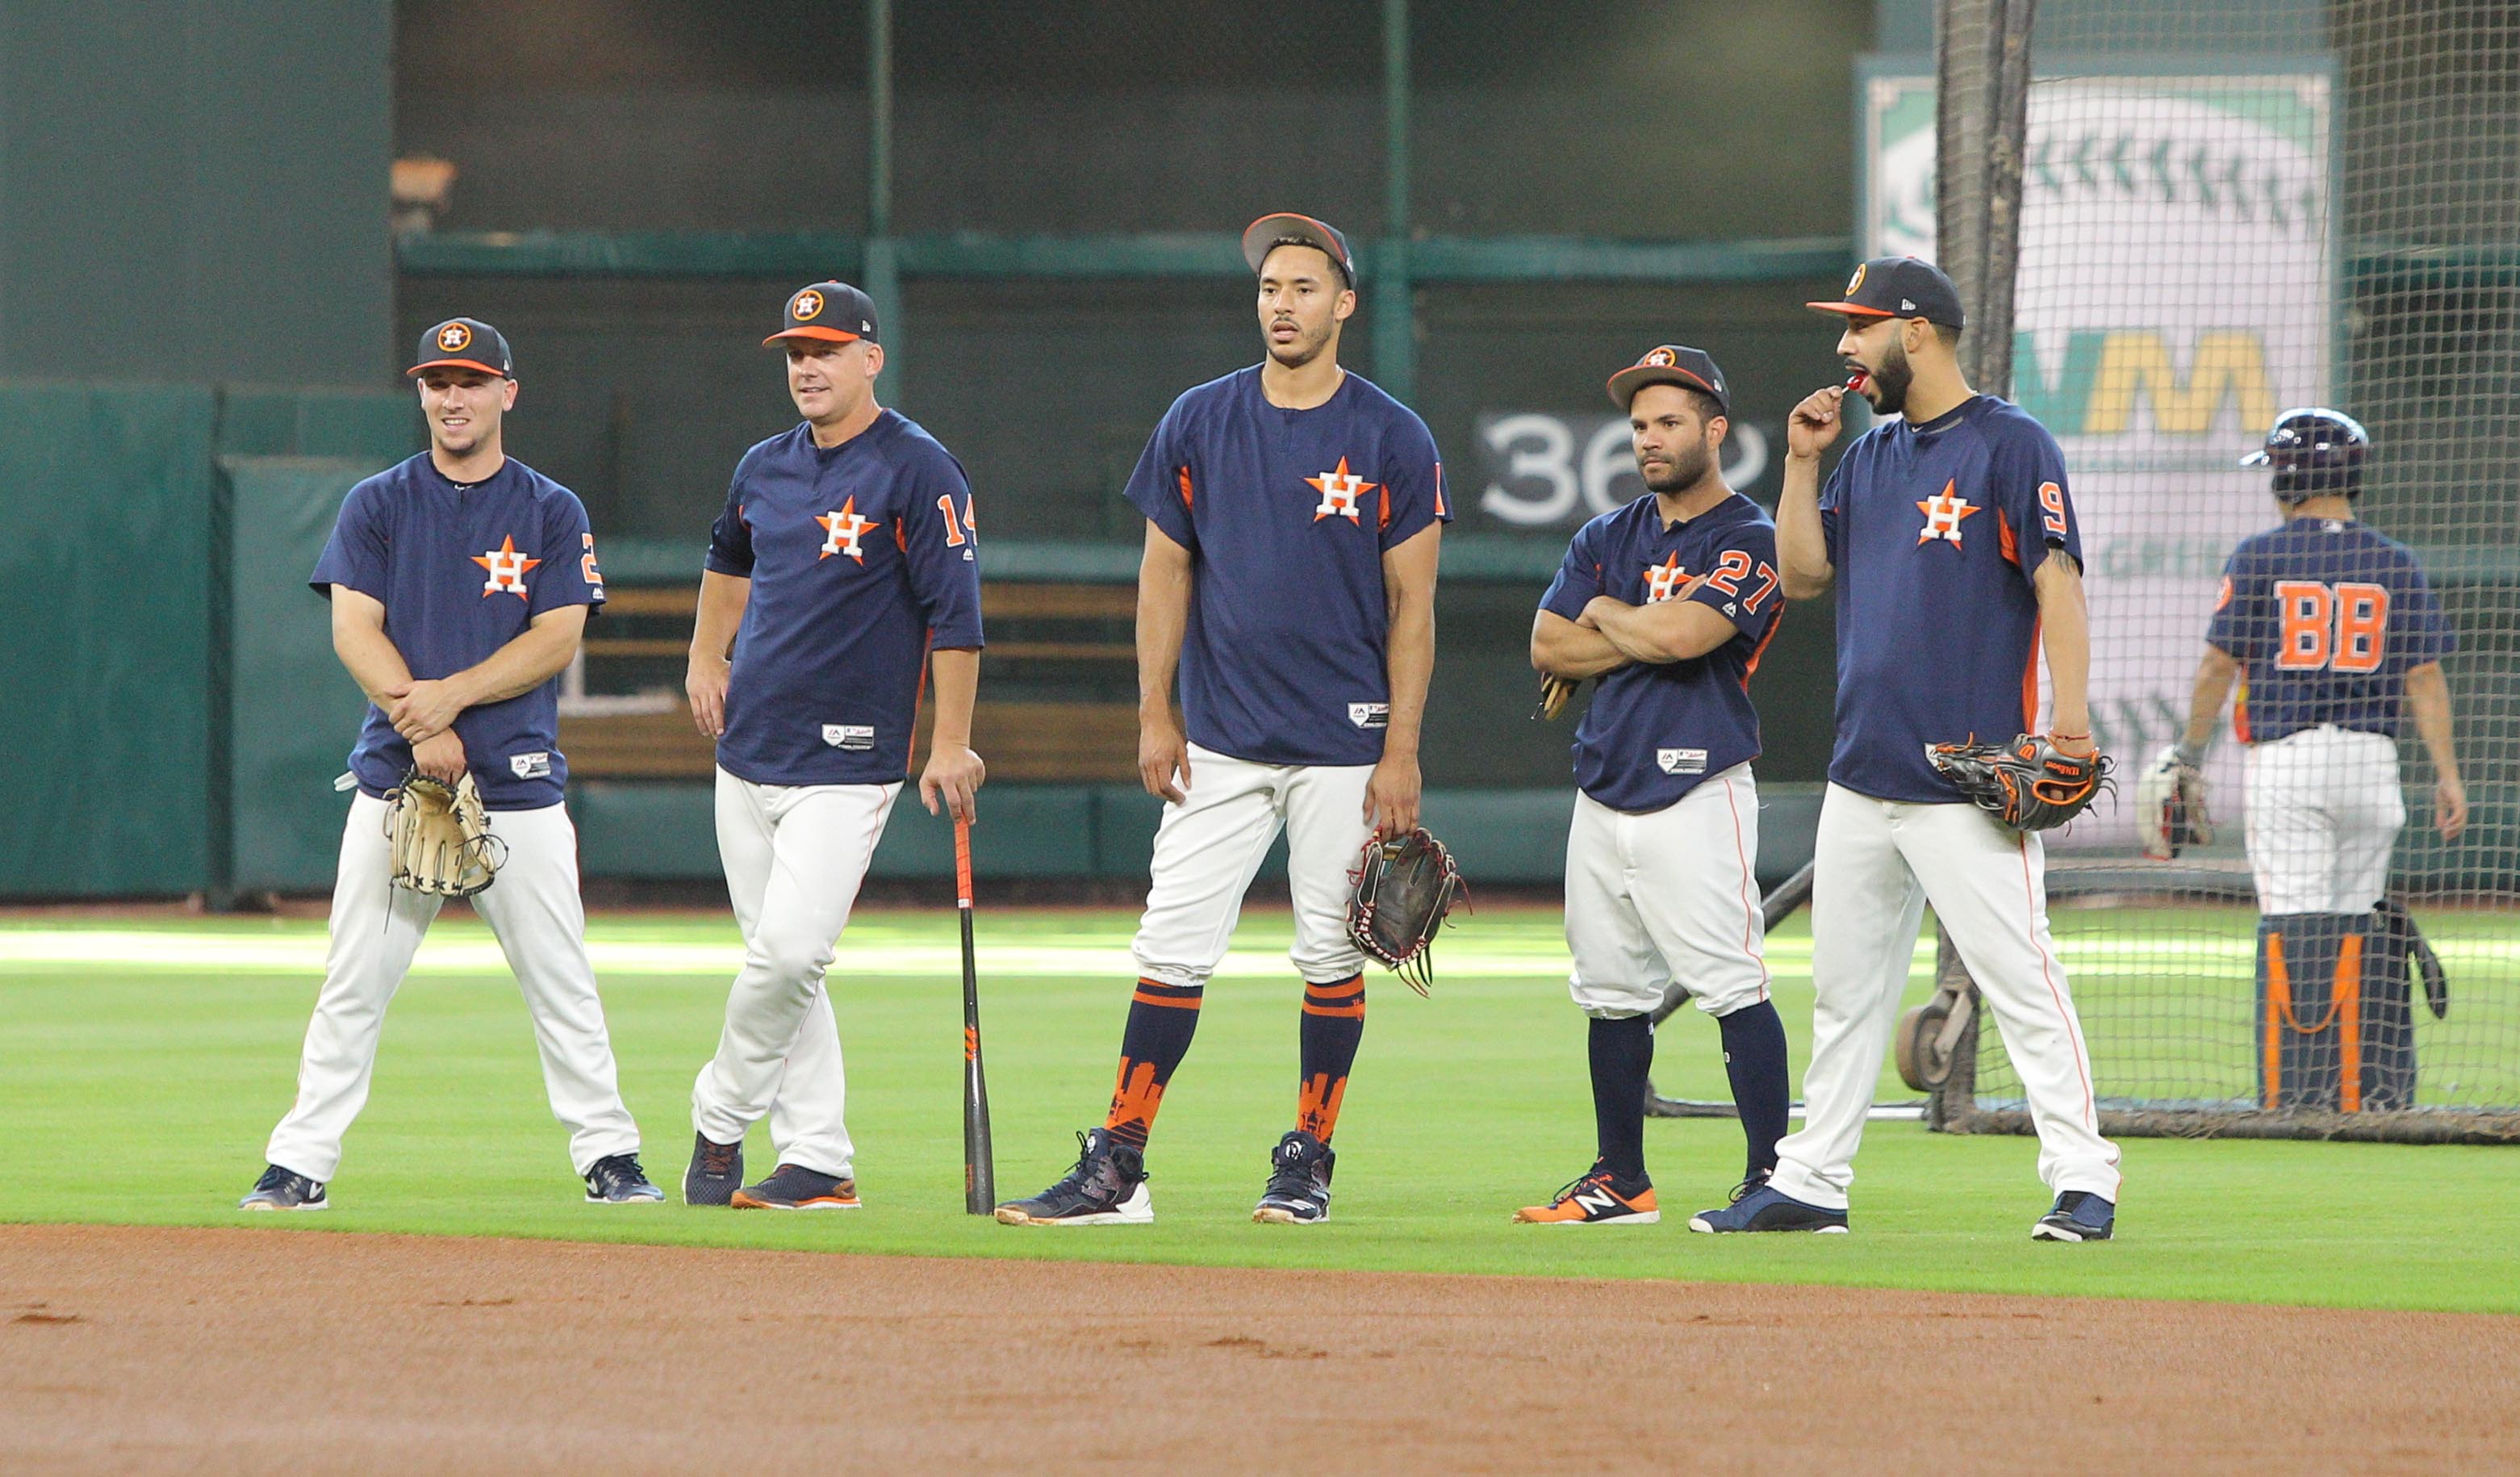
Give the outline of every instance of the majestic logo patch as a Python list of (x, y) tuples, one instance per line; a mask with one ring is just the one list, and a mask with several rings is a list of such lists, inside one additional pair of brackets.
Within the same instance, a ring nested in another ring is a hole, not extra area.
[(817, 316), (825, 307), (824, 296), (814, 289), (807, 289), (798, 293), (791, 303), (790, 316), (799, 322), (808, 321)]
[(1666, 774), (1702, 774), (1706, 770), (1707, 751), (1703, 749), (1665, 748), (1657, 750), (1657, 764)]
[(844, 751), (858, 752), (869, 751), (874, 747), (876, 730), (872, 725), (827, 724), (822, 725), (823, 738), (827, 745)]
[(839, 511), (816, 517), (815, 521), (826, 529), (828, 535), (820, 550), (818, 560), (844, 553), (863, 566), (864, 558), (861, 537), (878, 525), (855, 513), (853, 495)]
[(1341, 456), (1335, 470), (1305, 480), (1323, 493), (1316, 510), (1314, 522), (1332, 516), (1342, 517), (1353, 523), (1362, 522), (1359, 501), (1363, 494), (1380, 485), (1364, 480), (1351, 474), (1347, 457)]
[(1352, 702), (1347, 705), (1348, 715), (1353, 725), (1368, 729), (1388, 727), (1388, 705), (1384, 703), (1370, 703)]
[(508, 762), (513, 774), (520, 779), (549, 778), (552, 772), (551, 755), (547, 750), (510, 755)]
[(1682, 567), (1675, 550), (1662, 565), (1650, 565), (1645, 568), (1646, 593), (1645, 604), (1663, 603), (1679, 596), (1689, 578), (1688, 572)]
[(1947, 540), (1957, 548), (1962, 546), (1962, 522), (1984, 509), (1957, 495), (1956, 481), (1950, 481), (1942, 492), (1930, 498), (1917, 500), (1915, 505), (1924, 515), (1924, 523), (1918, 534), (1919, 546), (1933, 539)]
[(1851, 299), (1860, 291), (1866, 279), (1867, 265), (1860, 263), (1855, 269), (1842, 296)]
[(504, 536), (502, 547), (472, 558), (472, 562), (489, 572), (481, 592), (484, 598), (503, 591), (515, 594), (521, 600), (527, 597), (527, 589), (522, 577), (542, 563), (540, 559), (526, 557), (515, 549), (513, 535)]
[(460, 352), (469, 346), (472, 341), (472, 334), (470, 328), (459, 322), (452, 322), (443, 326), (437, 333), (435, 342), (441, 350), (449, 352)]

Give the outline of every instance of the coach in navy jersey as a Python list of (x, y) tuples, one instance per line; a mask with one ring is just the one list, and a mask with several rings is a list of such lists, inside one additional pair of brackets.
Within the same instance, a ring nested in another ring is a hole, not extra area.
[(1344, 931), (1349, 872), (1369, 837), (1416, 828), (1419, 802), (1418, 734), (1433, 654), (1432, 601), (1441, 524), (1448, 520), (1435, 442), (1417, 414), (1337, 362), (1339, 330), (1356, 305), (1353, 260), (1339, 232), (1308, 216), (1281, 212), (1256, 220), (1243, 234), (1245, 260), (1256, 271), (1264, 361), (1183, 393), (1156, 426), (1126, 492), (1148, 522), (1138, 610), (1142, 782), (1167, 802), (1154, 846), (1148, 902), (1133, 946), (1139, 978), (1124, 1032), (1118, 1081), (1104, 1125), (1087, 1133), (1076, 1169), (1040, 1195), (999, 1208), (1010, 1224), (1102, 1224), (1151, 1221), (1142, 1154), (1164, 1088), (1189, 1046), (1206, 983), (1222, 959), (1245, 891), (1280, 828), (1286, 830), (1296, 937), (1290, 957), (1304, 985), (1296, 1127), (1279, 1140), (1256, 1221), (1312, 1224), (1328, 1217), (1333, 1130), (1364, 1022), (1363, 959)]
[[(2408, 714), (2434, 765), (2434, 820), (2445, 841), (2461, 835), (2468, 814), (2442, 661), (2456, 644), (2414, 553), (2355, 518), (2369, 437), (2355, 419), (2326, 407), (2285, 410), (2244, 465), (2269, 466), (2280, 525), (2240, 541), (2225, 568), (2182, 741), (2154, 761), (2154, 769), (2197, 766), (2235, 681), (2234, 733), (2248, 747), (2245, 841), (2262, 915), (2258, 981), (2316, 1001), (2362, 995), (2378, 1008), (2358, 1024), (2363, 1071), (2315, 1084), (2282, 1071), (2281, 1000), (2261, 1015), (2261, 1031), (2276, 1038), (2277, 1072), (2264, 1085), (2267, 1107), (2363, 1108), (2409, 1106), (2415, 1069), (2403, 956), (2388, 939), (2411, 928), (2401, 913), (2374, 919), (2385, 894), (2394, 844), (2407, 819), (2396, 738)], [(2297, 1044), (2325, 1049), (2311, 1031)]]
[(296, 1102), (269, 1139), (266, 1174), (243, 1203), (245, 1210), (323, 1210), (345, 1133), (368, 1094), (383, 1015), (440, 904), (436, 897), (392, 887), (384, 796), (412, 770), (476, 788), (506, 859), (472, 904), (499, 941), (532, 1015), (552, 1112), (571, 1130), (571, 1158), (591, 1203), (629, 1204), (662, 1200), (637, 1161), (638, 1132), (617, 1089), (615, 1065), (584, 940), (574, 829), (562, 803), (567, 764), (557, 744), (558, 675), (576, 655), (589, 613), (606, 599), (586, 511), (574, 493), (504, 453), (504, 420), (519, 393), (511, 349), (495, 327), (474, 318), (450, 318), (426, 332), (412, 369), (431, 447), (351, 488), (310, 581), (330, 601), (335, 651), (372, 702), (342, 782), (354, 786), (333, 897), (326, 977), (303, 1045)]
[[(2119, 1180), (2117, 1149), (2100, 1135), (2083, 1032), (2048, 926), (2041, 837), (2013, 831), (1966, 800), (1927, 760), (1929, 745), (2012, 738), (2039, 725), (2041, 655), (2050, 675), (2049, 736), (2066, 754), (2093, 754), (2088, 709), (2089, 643), (2079, 533), (2061, 454), (2052, 437), (2018, 406), (1971, 392), (1955, 355), (1963, 322), (1958, 295), (1942, 271), (1914, 257), (1882, 257), (1860, 265), (1841, 299), (1808, 305), (1838, 317), (1850, 385), (1816, 391), (1791, 414), (1778, 529), (1788, 596), (1800, 600), (1835, 588), (1838, 671), (1835, 743), (1819, 828), (1812, 914), (1816, 1009), (1804, 1130), (1784, 1139), (1770, 1186), (1692, 1222), (1693, 1229), (1845, 1231), (1853, 1164), (1927, 900), (1955, 942), (1995, 1017), (2021, 1078), (2041, 1143), (2040, 1174), (2057, 1197), (2032, 1230), (2035, 1238), (2078, 1243), (2111, 1236)], [(1822, 492), (1818, 457), (1838, 437), (1847, 387), (1888, 417), (1850, 448)]]
[(1748, 1152), (1739, 1197), (1766, 1180), (1787, 1122), (1789, 1089), (1784, 1030), (1770, 997), (1756, 873), (1758, 800), (1751, 769), (1761, 738), (1747, 684), (1784, 613), (1773, 522), (1723, 480), (1720, 452), (1730, 424), (1727, 380), (1711, 356), (1688, 346), (1662, 345), (1609, 378), (1609, 398), (1627, 413), (1645, 494), (1578, 531), (1535, 619), (1530, 649), (1535, 669), (1563, 680), (1601, 679), (1574, 739), (1577, 796), (1567, 848), (1564, 929), (1573, 960), (1569, 991), (1587, 1016), (1598, 1159), (1547, 1205), (1524, 1207), (1514, 1219), (1526, 1223), (1600, 1225), (1658, 1222), (1659, 1206), (1643, 1160), (1642, 1112), (1654, 1046), (1652, 1015), (1675, 986), (1717, 1021)]
[[(910, 768), (920, 692), (932, 659), (937, 715), (920, 790), (927, 808), (968, 818), (985, 770), (969, 740), (982, 635), (972, 494), (961, 464), (918, 424), (874, 400), (883, 357), (874, 304), (857, 287), (826, 280), (789, 295), (781, 329), (763, 342), (784, 350), (788, 393), (802, 421), (744, 453), (710, 533), (686, 685), (696, 724), (716, 740), (716, 828), (732, 904), (747, 946), (730, 993), (719, 1049), (694, 1083), (695, 1151), (683, 1183), (686, 1203), (751, 1209), (844, 1210), (859, 1206), (845, 1108), (842, 1051), (825, 979), (871, 857)], [(779, 1161), (772, 1175), (742, 1184), (742, 1138), (766, 1115)]]

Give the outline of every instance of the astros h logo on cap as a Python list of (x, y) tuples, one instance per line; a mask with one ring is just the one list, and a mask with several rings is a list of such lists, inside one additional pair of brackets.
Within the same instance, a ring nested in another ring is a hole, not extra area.
[(472, 333), (469, 327), (460, 322), (450, 322), (439, 330), (435, 339), (438, 347), (445, 352), (460, 352), (469, 346), (472, 341)]
[(1641, 362), (1647, 367), (1671, 367), (1677, 365), (1677, 355), (1669, 346), (1659, 346), (1649, 351)]
[(810, 321), (821, 313), (826, 303), (821, 293), (809, 288), (800, 292), (793, 300), (790, 311), (791, 317), (799, 322)]
[(1859, 263), (1849, 281), (1843, 295), (1851, 299), (1860, 291), (1866, 279), (1867, 273), (1867, 264)]

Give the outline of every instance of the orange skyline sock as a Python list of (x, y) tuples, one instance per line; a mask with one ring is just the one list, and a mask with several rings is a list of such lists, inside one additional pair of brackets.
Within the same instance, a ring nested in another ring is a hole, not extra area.
[(1194, 1034), (1203, 995), (1203, 987), (1168, 985), (1141, 978), (1127, 1018), (1113, 1095), (1103, 1128), (1109, 1136), (1145, 1148), (1166, 1085), (1186, 1054)]

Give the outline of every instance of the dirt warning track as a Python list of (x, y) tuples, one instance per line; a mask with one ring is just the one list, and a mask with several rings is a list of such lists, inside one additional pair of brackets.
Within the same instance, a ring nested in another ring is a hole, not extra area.
[(1750, 1469), (2436, 1471), (2520, 1468), (2520, 1318), (1760, 1286), (1313, 1272), (878, 1257), (218, 1229), (0, 1226), (0, 1470), (694, 1470), (696, 1466), (1239, 1470), (1589, 1470), (1748, 1463)]

